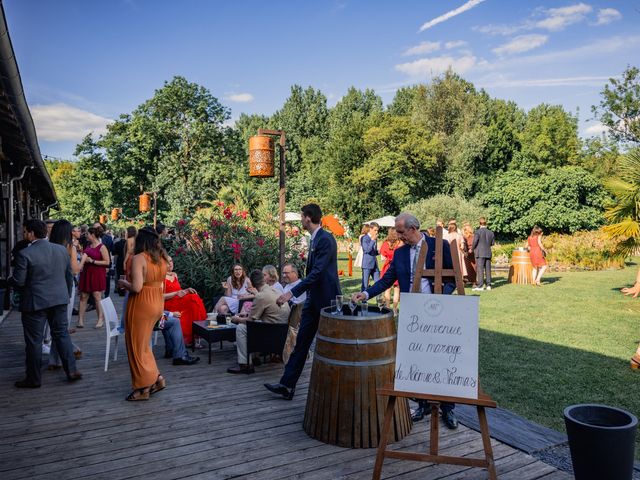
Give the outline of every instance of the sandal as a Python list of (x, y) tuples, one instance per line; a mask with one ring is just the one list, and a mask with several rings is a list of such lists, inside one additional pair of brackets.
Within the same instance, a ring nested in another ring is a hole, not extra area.
[(149, 392), (150, 394), (154, 394), (166, 388), (166, 382), (163, 376), (159, 374), (157, 381), (150, 387)]
[(96, 329), (99, 329), (103, 327), (104, 325), (104, 321), (102, 320), (100, 320), (95, 326)]
[(84, 328), (84, 324), (82, 323), (78, 323), (76, 326), (76, 328)]
[(630, 360), (630, 365), (631, 369), (636, 370), (640, 369), (640, 356), (636, 354), (634, 354), (632, 358)]
[(145, 387), (145, 388), (136, 389), (131, 392), (126, 398), (127, 401), (138, 401), (149, 400), (150, 396), (150, 392), (149, 388)]

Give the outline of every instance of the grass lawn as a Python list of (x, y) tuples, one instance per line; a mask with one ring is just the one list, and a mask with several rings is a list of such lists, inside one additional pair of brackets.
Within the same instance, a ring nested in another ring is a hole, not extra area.
[[(562, 412), (565, 406), (578, 403), (601, 403), (622, 408), (636, 415), (640, 415), (640, 372), (629, 369), (629, 360), (640, 340), (640, 299), (625, 298), (618, 289), (633, 283), (638, 267), (637, 262), (617, 271), (549, 273), (543, 279), (543, 287), (507, 284), (505, 274), (497, 275), (492, 292), (482, 292), (480, 304), (480, 377), (483, 387), (499, 404), (535, 422), (564, 431)], [(343, 289), (345, 294), (359, 290), (360, 269), (354, 269), (354, 277), (343, 277)], [(341, 259), (339, 268), (346, 270), (346, 259)], [(637, 443), (636, 456), (640, 460), (640, 450)]]

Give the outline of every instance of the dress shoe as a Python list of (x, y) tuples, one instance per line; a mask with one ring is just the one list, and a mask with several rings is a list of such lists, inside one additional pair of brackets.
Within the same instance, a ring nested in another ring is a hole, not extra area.
[(232, 367), (227, 369), (227, 373), (234, 374), (253, 374), (254, 372), (254, 368), (249, 366), (246, 364), (241, 364), (236, 367)]
[(172, 358), (172, 356), (173, 356), (171, 351), (167, 350), (166, 349), (163, 357), (166, 359)]
[(449, 411), (448, 411), (442, 415), (443, 421), (447, 427), (447, 428), (452, 429), (457, 429), (458, 427), (458, 421), (453, 411), (451, 410)]
[(49, 364), (47, 367), (47, 370), (52, 371), (54, 371), (62, 369), (62, 365)]
[(278, 384), (264, 384), (265, 388), (266, 388), (273, 393), (283, 396), (284, 399), (288, 400), (292, 400), (295, 392), (295, 388), (289, 388), (281, 384), (277, 383)]
[(187, 355), (181, 358), (174, 358), (172, 362), (174, 366), (183, 365), (193, 365), (199, 362), (200, 361), (200, 357), (193, 357), (187, 354)]
[(256, 355), (256, 356), (252, 358), (252, 364), (255, 366), (261, 366), (263, 363), (260, 357)]
[(80, 372), (76, 371), (77, 372), (72, 373), (67, 376), (68, 380), (68, 381), (72, 383), (82, 379), (82, 375)]
[(14, 384), (16, 388), (40, 388), (41, 384), (36, 384), (31, 382), (26, 379), (22, 380), (20, 380), (15, 382)]
[(430, 414), (431, 410), (428, 406), (426, 408), (421, 406), (420, 406), (411, 412), (411, 418), (412, 422), (418, 422), (422, 420), (426, 415)]

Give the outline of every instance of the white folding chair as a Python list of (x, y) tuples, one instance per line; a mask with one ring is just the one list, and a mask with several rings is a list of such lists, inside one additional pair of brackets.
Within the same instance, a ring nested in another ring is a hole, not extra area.
[(118, 316), (113, 303), (110, 297), (107, 297), (101, 300), (101, 304), (105, 319), (106, 341), (105, 366), (104, 369), (105, 373), (108, 369), (109, 355), (110, 351), (111, 339), (115, 336), (115, 343), (113, 360), (117, 361), (118, 345), (118, 339), (121, 334), (119, 329), (120, 323)]

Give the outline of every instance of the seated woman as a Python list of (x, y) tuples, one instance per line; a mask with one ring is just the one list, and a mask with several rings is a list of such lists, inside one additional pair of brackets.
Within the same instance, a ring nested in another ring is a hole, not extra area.
[(239, 311), (239, 305), (240, 301), (254, 298), (257, 291), (253, 287), (242, 265), (236, 263), (232, 268), (231, 274), (222, 285), (225, 290), (224, 296), (217, 302), (214, 308), (214, 312), (221, 314), (226, 314), (230, 313), (237, 314)]
[(178, 279), (177, 274), (173, 271), (174, 265), (172, 259), (168, 259), (167, 272), (165, 277), (164, 310), (175, 312), (180, 312), (180, 322), (185, 344), (189, 345), (193, 342), (192, 325), (193, 321), (205, 320), (208, 316), (202, 300), (197, 293), (195, 289), (191, 288), (182, 289)]
[(272, 265), (265, 265), (262, 270), (266, 284), (272, 287), (281, 294), (285, 293), (284, 292), (284, 288), (279, 281), (279, 277), (277, 269)]

